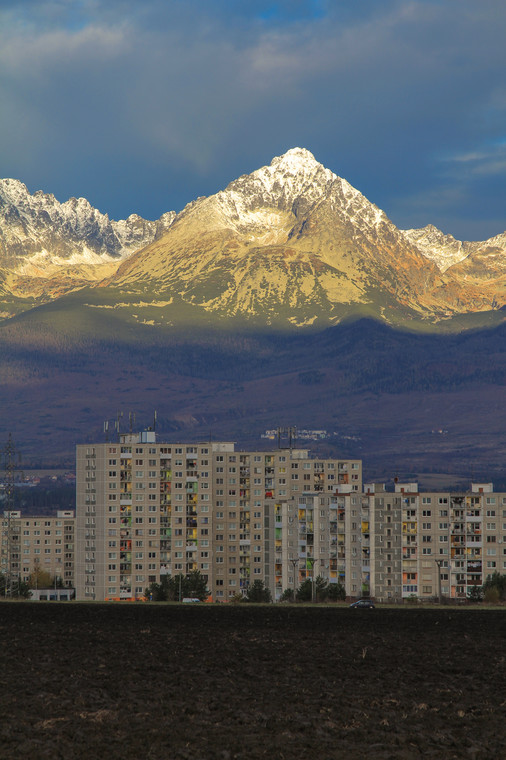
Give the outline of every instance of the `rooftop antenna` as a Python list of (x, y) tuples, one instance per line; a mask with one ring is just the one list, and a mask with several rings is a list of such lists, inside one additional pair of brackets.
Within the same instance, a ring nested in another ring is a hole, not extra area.
[(293, 443), (296, 439), (297, 435), (297, 429), (294, 425), (290, 427), (277, 427), (278, 449), (282, 448), (281, 447), (281, 439), (286, 436), (288, 439), (289, 448), (292, 449)]
[(109, 441), (109, 422), (107, 419), (103, 424), (103, 431), (105, 435), (105, 442), (108, 443)]
[(123, 416), (123, 412), (118, 411), (115, 423), (115, 431), (116, 431), (118, 435), (118, 439), (119, 441), (121, 431), (120, 430), (120, 423), (121, 419)]
[(156, 431), (157, 417), (157, 412), (155, 409), (154, 413), (153, 424), (153, 431)]
[[(20, 453), (16, 451), (11, 432), (9, 434), (8, 441), (4, 448), (0, 452), (1, 458), (4, 464), (4, 488), (7, 519), (6, 553), (7, 565), (5, 592), (5, 596), (9, 595), (12, 596), (13, 588), (12, 560), (13, 550), (18, 546), (13, 546), (11, 526), (11, 519), (14, 506), (15, 496), (15, 488), (16, 474), (22, 478), (22, 473), (19, 465), (21, 460)], [(17, 458), (18, 464), (15, 463)]]
[(133, 427), (135, 424), (136, 420), (136, 416), (134, 412), (129, 412), (129, 431), (131, 435), (133, 432)]

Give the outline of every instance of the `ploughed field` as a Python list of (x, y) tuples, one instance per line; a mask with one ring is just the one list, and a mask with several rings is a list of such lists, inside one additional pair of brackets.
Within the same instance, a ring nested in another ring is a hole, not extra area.
[(345, 607), (219, 605), (97, 604), (2, 602), (0, 606), (0, 758), (16, 758), (156, 760), (221, 760), (266, 758), (442, 758), (506, 758), (506, 611), (463, 609), (401, 609), (351, 610)]

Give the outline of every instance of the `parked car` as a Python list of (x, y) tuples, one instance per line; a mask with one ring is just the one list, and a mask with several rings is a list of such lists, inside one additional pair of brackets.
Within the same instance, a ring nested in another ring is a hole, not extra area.
[(359, 609), (375, 609), (375, 604), (369, 599), (363, 599), (355, 602), (350, 605), (350, 608)]

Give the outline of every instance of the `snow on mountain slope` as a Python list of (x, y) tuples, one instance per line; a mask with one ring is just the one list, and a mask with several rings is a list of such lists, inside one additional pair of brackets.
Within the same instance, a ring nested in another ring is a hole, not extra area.
[[(506, 233), (502, 233), (486, 241), (459, 241), (449, 234), (445, 234), (433, 225), (428, 225), (424, 228), (405, 230), (401, 231), (410, 242), (417, 246), (422, 253), (429, 259), (435, 262), (441, 271), (445, 272), (471, 257), (479, 255), (485, 265), (493, 272), (496, 263), (506, 268)], [(463, 264), (458, 270), (464, 270), (467, 265)], [(486, 271), (482, 272), (486, 277)], [(453, 269), (452, 272), (458, 271)]]
[(152, 302), (183, 306), (183, 313), (215, 314), (227, 318), (240, 315), (262, 321), (296, 324), (334, 323), (351, 312), (373, 314), (388, 321), (403, 321), (417, 315), (426, 320), (436, 320), (460, 313), (498, 309), (506, 303), (506, 233), (481, 243), (461, 242), (430, 225), (420, 230), (399, 230), (384, 213), (341, 177), (320, 164), (308, 150), (295, 147), (259, 169), (232, 181), (224, 190), (189, 203), (178, 215), (170, 211), (154, 223), (133, 215), (116, 223), (92, 207), (84, 197), (61, 203), (41, 191), (31, 195), (18, 180), (0, 180), (0, 287), (2, 315), (9, 314), (9, 293), (23, 310), (36, 303), (43, 303), (87, 285), (100, 289), (109, 288), (107, 309), (116, 297), (118, 308), (129, 309), (128, 293), (133, 296), (131, 314), (142, 321), (153, 319), (152, 315), (138, 316)]
[(148, 221), (135, 214), (122, 221), (113, 221), (97, 210), (84, 198), (72, 198), (60, 204), (53, 195), (38, 191), (32, 195), (23, 183), (14, 179), (2, 179), (0, 183), (0, 264), (9, 267), (10, 271), (25, 276), (52, 277), (64, 268), (82, 274), (90, 268), (94, 272), (99, 265), (115, 263), (149, 243), (169, 227), (175, 216), (174, 212), (165, 213), (157, 222)]
[(429, 259), (435, 262), (441, 271), (443, 272), (453, 265), (463, 260), (468, 254), (464, 247), (465, 245), (461, 241), (457, 240), (450, 234), (445, 234), (433, 225), (427, 225), (426, 227), (418, 229), (400, 230), (410, 242), (418, 247), (421, 252)]
[(318, 163), (309, 151), (297, 147), (274, 159), (271, 164), (231, 182), (223, 191), (190, 204), (177, 216), (167, 233), (125, 261), (104, 285), (119, 288), (147, 288), (177, 295), (184, 301), (221, 314), (260, 317), (266, 313), (307, 324), (319, 319), (331, 321), (340, 317), (346, 304), (371, 304), (379, 297), (384, 302), (391, 299), (403, 308), (425, 310), (440, 300), (431, 293), (443, 284), (437, 267), (403, 236), (386, 215), (346, 181)]

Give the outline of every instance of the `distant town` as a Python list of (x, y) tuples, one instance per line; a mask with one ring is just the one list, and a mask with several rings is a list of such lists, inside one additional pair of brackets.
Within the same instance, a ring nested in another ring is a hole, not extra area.
[[(296, 429), (296, 438), (303, 440), (320, 440), (328, 438), (332, 436), (325, 430)], [(272, 429), (270, 430), (266, 430), (260, 437), (264, 439), (275, 440), (278, 438), (278, 429)], [(336, 435), (335, 433), (331, 435)]]

